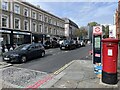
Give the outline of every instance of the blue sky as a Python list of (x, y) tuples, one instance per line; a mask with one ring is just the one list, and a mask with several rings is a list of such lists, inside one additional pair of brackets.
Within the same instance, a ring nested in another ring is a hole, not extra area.
[(40, 2), (37, 0), (25, 0), (35, 5), (40, 5), (40, 6), (42, 9), (51, 13), (62, 18), (65, 17), (69, 18), (70, 19), (75, 22), (78, 26), (85, 26), (90, 22), (95, 21), (101, 24), (113, 24), (113, 22), (114, 18), (113, 18), (115, 11), (116, 10), (118, 6), (118, 2), (117, 1), (113, 2), (112, 1), (110, 2)]

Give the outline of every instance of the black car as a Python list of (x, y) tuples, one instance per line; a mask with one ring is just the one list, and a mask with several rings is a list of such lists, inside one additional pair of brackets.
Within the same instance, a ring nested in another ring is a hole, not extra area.
[(52, 41), (51, 44), (52, 44), (52, 48), (56, 48), (59, 47), (59, 43), (56, 42), (58, 41)]
[(7, 52), (3, 54), (3, 61), (9, 62), (13, 63), (11, 62), (19, 62), (23, 63), (27, 61), (28, 60), (39, 57), (41, 56), (41, 57), (45, 56), (45, 50), (42, 44), (40, 43), (35, 43), (33, 44), (27, 44), (21, 45), (12, 51)]
[(44, 45), (45, 49), (51, 48), (52, 47), (52, 43), (49, 41), (45, 41), (43, 45)]
[(62, 50), (67, 49), (69, 50), (77, 48), (76, 47), (76, 45), (75, 45), (73, 40), (64, 40), (60, 46), (61, 51)]

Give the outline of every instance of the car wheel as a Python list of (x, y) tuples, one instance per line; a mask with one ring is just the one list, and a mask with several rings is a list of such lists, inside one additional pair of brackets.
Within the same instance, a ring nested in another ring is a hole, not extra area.
[(42, 52), (41, 55), (43, 58), (45, 56), (45, 52)]
[(24, 63), (28, 60), (27, 59), (26, 56), (22, 56), (21, 58), (21, 62)]

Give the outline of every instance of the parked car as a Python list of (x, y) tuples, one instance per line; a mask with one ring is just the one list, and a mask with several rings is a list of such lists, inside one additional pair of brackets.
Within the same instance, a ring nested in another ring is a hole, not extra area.
[(59, 47), (59, 43), (56, 42), (58, 41), (52, 41), (51, 44), (52, 44), (52, 48), (56, 48)]
[(43, 45), (45, 48), (46, 49), (51, 48), (52, 47), (52, 43), (49, 41), (45, 41), (43, 44)]
[(85, 45), (85, 42), (83, 41), (80, 42), (82, 47), (86, 46)]
[(7, 52), (3, 54), (3, 61), (9, 62), (13, 63), (11, 62), (19, 62), (23, 63), (31, 59), (37, 58), (41, 56), (42, 57), (46, 56), (45, 55), (45, 50), (42, 44), (40, 43), (36, 43), (32, 44), (27, 44), (21, 45), (16, 48), (12, 51)]
[(74, 40), (74, 44), (76, 45), (76, 48), (79, 48), (81, 45), (79, 40)]
[(75, 45), (73, 40), (64, 40), (60, 46), (61, 51), (62, 50), (65, 49), (72, 50), (70, 49), (75, 49), (76, 47), (76, 45)]
[(64, 40), (62, 39), (59, 40), (59, 45), (61, 45), (62, 44)]
[(81, 47), (81, 43), (80, 40), (77, 40), (77, 47)]

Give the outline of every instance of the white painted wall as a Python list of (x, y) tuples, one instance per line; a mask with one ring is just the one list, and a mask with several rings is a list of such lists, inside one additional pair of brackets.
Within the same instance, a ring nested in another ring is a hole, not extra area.
[(65, 24), (65, 36), (69, 37), (69, 24)]

